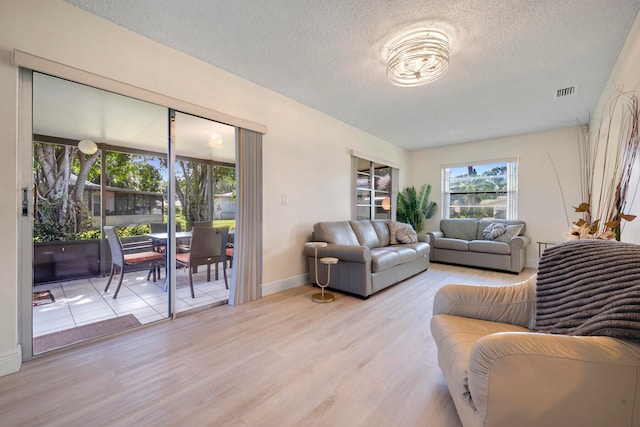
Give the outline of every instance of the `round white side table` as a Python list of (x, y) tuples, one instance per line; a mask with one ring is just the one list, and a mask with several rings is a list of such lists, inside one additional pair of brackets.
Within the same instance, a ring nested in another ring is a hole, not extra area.
[(318, 258), (317, 254), (318, 248), (327, 246), (327, 242), (306, 242), (305, 246), (315, 248), (315, 282), (321, 289), (321, 293), (312, 294), (311, 300), (317, 303), (326, 303), (334, 301), (334, 295), (328, 292), (325, 292), (325, 288), (330, 284), (330, 271), (331, 265), (339, 263), (339, 258), (329, 257), (324, 257), (320, 259), (320, 263), (327, 265), (327, 280), (326, 284), (320, 284), (318, 277)]

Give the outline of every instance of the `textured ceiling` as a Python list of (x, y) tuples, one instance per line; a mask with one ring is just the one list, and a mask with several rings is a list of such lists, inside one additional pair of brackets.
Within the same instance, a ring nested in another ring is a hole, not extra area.
[[(327, 0), (320, 1), (282, 0), (265, 2), (242, 0), (65, 0), (70, 3), (151, 39), (195, 57), (291, 98), (408, 150), (465, 142), (586, 123), (596, 104), (640, 7), (640, 0)], [(445, 31), (453, 42), (449, 72), (442, 79), (428, 85), (414, 88), (395, 87), (387, 82), (383, 57), (385, 44), (400, 32), (421, 24)], [(556, 99), (556, 90), (576, 85), (574, 95)]]

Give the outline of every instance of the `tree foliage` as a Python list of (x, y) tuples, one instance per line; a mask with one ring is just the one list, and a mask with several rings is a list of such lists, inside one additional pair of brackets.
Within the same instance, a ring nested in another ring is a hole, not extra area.
[[(34, 142), (34, 168), (36, 191), (36, 210), (34, 220), (34, 234), (44, 241), (66, 239), (71, 235), (87, 231), (90, 227), (87, 208), (83, 198), (85, 184), (91, 169), (100, 155), (99, 151), (90, 156), (82, 153), (75, 147)], [(72, 175), (72, 166), (75, 166), (76, 174), (75, 183)]]
[(449, 214), (450, 218), (474, 218), (497, 217), (505, 217), (506, 211), (502, 210), (498, 210), (493, 206), (482, 206), (483, 201), (495, 200), (498, 193), (506, 193), (507, 189), (507, 182), (506, 178), (507, 166), (504, 166), (498, 166), (486, 171), (479, 175), (473, 166), (467, 166), (467, 173), (452, 177), (450, 184), (451, 199), (450, 206), (451, 208)]
[(202, 163), (182, 160), (177, 162), (181, 173), (181, 178), (176, 173), (176, 194), (181, 203), (183, 215), (186, 217), (188, 222), (193, 222), (207, 220), (206, 215), (208, 206), (206, 205), (207, 200), (206, 196), (208, 183), (208, 165)]
[[(76, 146), (34, 142), (34, 180), (36, 184), (36, 212), (34, 222), (34, 235), (36, 241), (67, 240), (97, 235), (96, 230), (92, 230), (90, 214), (88, 207), (84, 200), (87, 183), (101, 185), (100, 166), (97, 162), (100, 157), (100, 150), (92, 155), (84, 155)], [(203, 162), (181, 160), (177, 162), (176, 185), (176, 194), (182, 205), (182, 214), (187, 222), (210, 220), (212, 206), (208, 206), (214, 193), (235, 193), (235, 168)], [(166, 194), (166, 177), (167, 160), (158, 157), (107, 151), (105, 160), (106, 166), (105, 180), (108, 187)]]
[(164, 191), (163, 179), (159, 169), (165, 168), (166, 161), (160, 162), (156, 157), (136, 155), (109, 151), (106, 158), (106, 167), (108, 172), (106, 176), (107, 186), (118, 188), (129, 189), (138, 191), (159, 192)]

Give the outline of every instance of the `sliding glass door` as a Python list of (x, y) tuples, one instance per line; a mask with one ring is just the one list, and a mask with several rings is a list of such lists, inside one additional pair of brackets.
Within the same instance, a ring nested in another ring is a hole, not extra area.
[[(233, 237), (235, 233), (235, 142), (235, 127), (183, 113), (175, 112), (175, 224), (180, 233), (176, 235), (176, 264), (178, 268), (176, 279), (176, 312), (227, 302), (229, 297), (230, 270), (233, 253)], [(202, 235), (209, 244), (200, 244), (203, 240)]]
[[(121, 95), (35, 72), (29, 75), (33, 94), (31, 163), (32, 181), (25, 184), (24, 197), (33, 208), (31, 234), (33, 242), (33, 273), (30, 293), (33, 297), (26, 323), (29, 339), (33, 338), (31, 354), (38, 354), (143, 324), (169, 318), (179, 312), (224, 303), (228, 300), (228, 287), (224, 278), (231, 264), (224, 256), (233, 254), (233, 236), (235, 229), (235, 128)], [(227, 230), (220, 244), (221, 253), (205, 262), (190, 260), (192, 229), (204, 225)]]

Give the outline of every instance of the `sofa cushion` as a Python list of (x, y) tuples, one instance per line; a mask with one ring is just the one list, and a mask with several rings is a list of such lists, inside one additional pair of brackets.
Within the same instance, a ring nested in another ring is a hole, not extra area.
[(314, 233), (313, 238), (317, 241), (321, 241), (334, 244), (359, 246), (360, 244), (349, 222), (343, 221), (338, 221), (334, 222), (322, 222), (314, 224)]
[(434, 248), (454, 250), (463, 251), (468, 251), (468, 241), (460, 239), (448, 238), (439, 238), (434, 240), (436, 241), (432, 243)]
[(457, 219), (445, 219), (441, 220), (440, 225), (441, 230), (447, 238), (470, 240), (477, 239), (478, 219), (459, 218)]
[(358, 221), (349, 221), (349, 225), (350, 224), (361, 246), (365, 246), (371, 248), (375, 248), (381, 246), (379, 238), (377, 233), (372, 224), (370, 220), (360, 220)]
[(371, 222), (378, 236), (380, 243), (380, 247), (388, 246), (390, 243), (390, 235), (389, 231), (388, 220), (372, 220)]
[(424, 256), (428, 257), (430, 252), (430, 246), (428, 243), (424, 242), (418, 242), (414, 243), (404, 244), (401, 246), (404, 248), (412, 248), (416, 253), (416, 258), (424, 257)]
[(371, 256), (371, 265), (372, 273), (374, 273), (386, 270), (386, 269), (394, 267), (400, 263), (400, 256), (397, 252), (387, 249), (388, 247), (383, 248), (374, 248), (370, 250)]
[(468, 250), (474, 252), (479, 252), (495, 254), (502, 254), (507, 255), (511, 253), (511, 248), (508, 243), (489, 240), (474, 240), (468, 243)]
[(400, 264), (404, 263), (411, 262), (417, 259), (418, 257), (417, 251), (413, 248), (408, 246), (402, 245), (391, 245), (393, 246), (388, 246), (384, 249), (392, 251), (397, 253), (399, 257), (399, 262)]
[[(499, 223), (507, 225), (507, 226), (512, 225), (522, 225), (522, 229), (520, 230), (518, 235), (524, 235), (526, 231), (526, 225), (524, 221), (518, 220), (511, 220), (495, 219), (490, 218), (478, 220), (477, 235), (475, 238), (476, 240), (480, 240), (485, 238), (483, 234), (484, 230), (492, 223)], [(472, 238), (468, 240), (473, 240)]]

